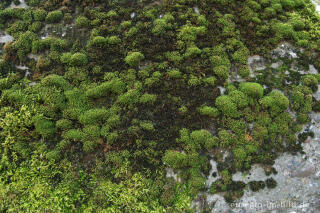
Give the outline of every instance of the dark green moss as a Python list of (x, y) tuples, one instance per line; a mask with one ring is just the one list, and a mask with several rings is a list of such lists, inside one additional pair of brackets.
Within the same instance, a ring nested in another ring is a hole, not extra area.
[(249, 184), (250, 191), (251, 190), (255, 192), (265, 188), (266, 184), (264, 181), (250, 181)]
[(277, 182), (272, 178), (269, 178), (265, 181), (266, 183), (267, 188), (272, 189), (276, 187), (277, 186)]

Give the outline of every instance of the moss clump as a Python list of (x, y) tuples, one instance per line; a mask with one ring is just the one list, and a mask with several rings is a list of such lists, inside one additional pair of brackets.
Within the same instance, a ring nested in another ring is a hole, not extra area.
[(89, 27), (90, 21), (88, 20), (89, 19), (83, 16), (78, 16), (75, 21), (77, 27), (82, 28)]
[(246, 83), (241, 83), (239, 86), (240, 91), (241, 91), (250, 97), (255, 98), (261, 98), (263, 95), (263, 88), (260, 84), (252, 82), (244, 82)]
[(253, 191), (255, 192), (265, 188), (266, 184), (264, 181), (250, 181), (249, 184), (249, 188)]
[(39, 21), (41, 22), (45, 20), (47, 15), (47, 12), (46, 11), (41, 9), (38, 9), (33, 11), (33, 16), (35, 21)]
[(128, 54), (125, 59), (125, 62), (130, 66), (138, 66), (141, 60), (143, 60), (145, 58), (143, 54), (139, 52), (132, 52), (128, 53)]
[(276, 187), (277, 186), (277, 182), (272, 178), (269, 178), (265, 181), (266, 183), (267, 188), (272, 189)]
[(272, 91), (272, 92), (260, 100), (262, 107), (266, 108), (270, 108), (270, 113), (273, 115), (280, 113), (288, 109), (289, 103), (289, 101), (287, 97), (285, 96), (280, 92), (276, 91)]
[(70, 58), (69, 64), (72, 66), (83, 66), (87, 64), (88, 63), (88, 59), (86, 55), (87, 54), (81, 53), (77, 53), (73, 54)]
[(46, 19), (45, 17), (46, 22), (51, 23), (57, 23), (61, 21), (63, 17), (63, 15), (62, 11), (58, 10), (50, 12), (49, 12), (46, 17)]
[(35, 117), (34, 119), (34, 123), (36, 130), (36, 132), (40, 134), (42, 137), (46, 138), (51, 136), (56, 132), (54, 124), (49, 120), (45, 118), (41, 117)]

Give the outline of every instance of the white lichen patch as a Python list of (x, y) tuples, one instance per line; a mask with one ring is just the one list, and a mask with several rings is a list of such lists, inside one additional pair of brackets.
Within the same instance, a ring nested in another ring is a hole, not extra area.
[(200, 10), (199, 10), (198, 6), (194, 6), (196, 7), (193, 7), (195, 13), (199, 15), (200, 14)]
[(29, 69), (27, 66), (23, 65), (16, 65), (16, 68), (21, 70), (25, 70)]
[(224, 87), (218, 86), (219, 89), (221, 94), (224, 94), (226, 90)]
[(0, 43), (5, 43), (5, 44), (9, 42), (12, 42), (14, 38), (10, 35), (5, 32), (2, 36), (0, 33)]
[(19, 5), (15, 5), (13, 1), (12, 1), (10, 6), (8, 7), (11, 8), (25, 8), (25, 9), (29, 7), (25, 2), (25, 0), (20, 0), (20, 4)]
[(211, 169), (209, 173), (209, 175), (206, 180), (206, 183), (207, 187), (210, 187), (212, 183), (216, 181), (216, 180), (220, 178), (219, 174), (218, 176), (217, 163), (213, 160), (211, 159), (210, 161)]
[(298, 58), (298, 53), (301, 53), (302, 51), (302, 49), (299, 49), (294, 47), (290, 44), (286, 42), (281, 44), (276, 48), (276, 49), (271, 52), (271, 54), (274, 59), (283, 58), (294, 59)]

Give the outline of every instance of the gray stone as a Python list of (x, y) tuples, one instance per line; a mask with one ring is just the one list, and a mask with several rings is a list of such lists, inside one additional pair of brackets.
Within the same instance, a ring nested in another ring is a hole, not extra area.
[(300, 178), (307, 177), (315, 173), (315, 168), (311, 163), (307, 162), (304, 162), (300, 164), (296, 169), (292, 171), (291, 175), (293, 176), (291, 177), (296, 177)]

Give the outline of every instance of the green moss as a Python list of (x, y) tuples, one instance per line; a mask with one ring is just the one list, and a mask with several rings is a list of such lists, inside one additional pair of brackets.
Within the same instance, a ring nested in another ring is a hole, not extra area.
[(228, 95), (231, 99), (237, 106), (239, 108), (243, 108), (247, 106), (248, 106), (249, 103), (248, 100), (247, 96), (242, 92), (237, 90), (232, 90), (234, 91), (231, 91)]
[(229, 70), (227, 66), (219, 65), (221, 66), (214, 67), (213, 69), (213, 73), (218, 77), (224, 80), (226, 80), (229, 76)]
[[(87, 54), (81, 53), (77, 53), (73, 54), (70, 58), (69, 64), (72, 66), (83, 66), (87, 64), (88, 63), (88, 59), (86, 55)], [(66, 58), (68, 57), (66, 56), (65, 56)]]
[(215, 104), (216, 106), (225, 116), (234, 118), (239, 117), (239, 112), (237, 111), (237, 107), (236, 105), (229, 96), (224, 95), (217, 97)]
[(139, 102), (145, 104), (152, 104), (156, 101), (157, 97), (157, 96), (153, 94), (149, 94), (145, 93), (145, 94), (141, 96)]
[(121, 39), (119, 37), (115, 36), (112, 36), (108, 38), (108, 43), (112, 45), (116, 45), (121, 43)]
[(284, 111), (287, 110), (287, 109), (289, 105), (289, 101), (287, 97), (285, 96), (280, 92), (276, 91), (272, 91), (271, 93), (261, 99), (260, 100), (260, 104), (261, 104), (263, 108), (270, 108), (270, 111), (272, 115), (274, 115), (276, 114)]
[(268, 178), (266, 181), (266, 184), (267, 188), (272, 189), (276, 187), (277, 186), (277, 182), (272, 178)]
[(72, 127), (72, 121), (71, 121), (67, 119), (61, 119), (56, 122), (56, 127), (63, 130), (71, 129)]
[(188, 58), (191, 57), (195, 57), (201, 54), (201, 50), (197, 47), (196, 46), (192, 46), (192, 47), (187, 48), (186, 53), (185, 51), (184, 57)]
[(265, 188), (266, 185), (264, 181), (250, 181), (249, 184), (249, 188), (253, 191), (255, 192)]
[(129, 52), (125, 59), (125, 62), (129, 65), (135, 67), (133, 66), (138, 66), (141, 60), (143, 60), (145, 58), (143, 54), (139, 52)]
[(235, 148), (237, 149), (233, 149), (233, 154), (235, 158), (236, 161), (238, 161), (242, 162), (246, 159), (247, 155), (246, 151), (244, 150), (246, 149), (240, 148)]
[(88, 19), (89, 18), (87, 18), (83, 16), (78, 16), (75, 21), (77, 27), (82, 28), (84, 28), (89, 27), (90, 23)]
[(244, 82), (239, 85), (240, 92), (241, 91), (250, 97), (255, 98), (261, 98), (263, 95), (263, 88), (260, 84), (251, 82)]
[(85, 137), (84, 133), (81, 130), (77, 129), (72, 129), (68, 131), (62, 136), (66, 139), (78, 141), (80, 141)]
[(50, 12), (49, 12), (46, 17), (46, 19), (45, 17), (46, 22), (51, 23), (57, 23), (61, 21), (63, 17), (63, 15), (62, 11), (58, 10)]
[(302, 84), (309, 87), (315, 92), (317, 90), (318, 86), (318, 79), (313, 75), (306, 75), (302, 77)]
[[(271, 174), (271, 165), (279, 154), (286, 151), (295, 152), (302, 150), (301, 143), (315, 134), (311, 132), (303, 132), (298, 135), (298, 144), (295, 133), (300, 132), (304, 123), (310, 122), (309, 113), (320, 108), (313, 94), (318, 88), (319, 74), (301, 74), (292, 68), (307, 69), (309, 64), (314, 64), (316, 69), (320, 69), (318, 57), (320, 48), (317, 17), (312, 3), (301, 0), (270, 0), (248, 1), (219, 0), (198, 2), (200, 15), (195, 10), (196, 1), (168, 1), (160, 5), (156, 2), (139, 1), (133, 2), (109, 1), (49, 1), (27, 0), (28, 8), (7, 8), (12, 1), (7, 0), (0, 3), (0, 29), (13, 36), (14, 40), (3, 45), (2, 58), (0, 62), (0, 102), (1, 176), (2, 184), (0, 212), (45, 212), (49, 210), (55, 212), (123, 212), (192, 212), (191, 202), (208, 190), (205, 180), (211, 168), (210, 160), (212, 155), (216, 162), (220, 179), (216, 180), (210, 188), (211, 194), (221, 192), (227, 202), (233, 202), (243, 195), (246, 183), (232, 181), (232, 175), (238, 171), (249, 170), (253, 163), (261, 164)], [(261, 55), (270, 63), (275, 62), (269, 52), (283, 42), (288, 42), (298, 48), (303, 47), (304, 51), (296, 52), (300, 58), (282, 58), (283, 64), (278, 70), (268, 66), (263, 70), (256, 70), (252, 76), (247, 62), (250, 55)], [(273, 188), (276, 184), (272, 178), (262, 181), (250, 182), (248, 187), (255, 191), (266, 187)], [(165, 177), (167, 167), (174, 169), (178, 179)], [(18, 66), (28, 66), (30, 74)], [(220, 87), (227, 88), (223, 96), (219, 90)], [(210, 211), (205, 206), (201, 211)], [(133, 12), (138, 15), (130, 19)], [(30, 53), (40, 57), (34, 59)]]
[(54, 135), (55, 131), (55, 127), (52, 121), (49, 120), (40, 116), (34, 118), (34, 123), (36, 130), (42, 137), (46, 138)]
[(245, 78), (249, 76), (250, 75), (250, 71), (248, 67), (246, 66), (241, 66), (239, 70), (239, 75), (243, 78)]
[(217, 109), (213, 107), (207, 106), (203, 106), (199, 108), (199, 113), (202, 115), (213, 117), (215, 117), (219, 116), (219, 112), (218, 109)]
[(175, 169), (183, 168), (187, 166), (188, 164), (188, 159), (186, 154), (181, 153), (177, 151), (166, 151), (166, 152), (162, 160), (163, 160), (164, 163)]

